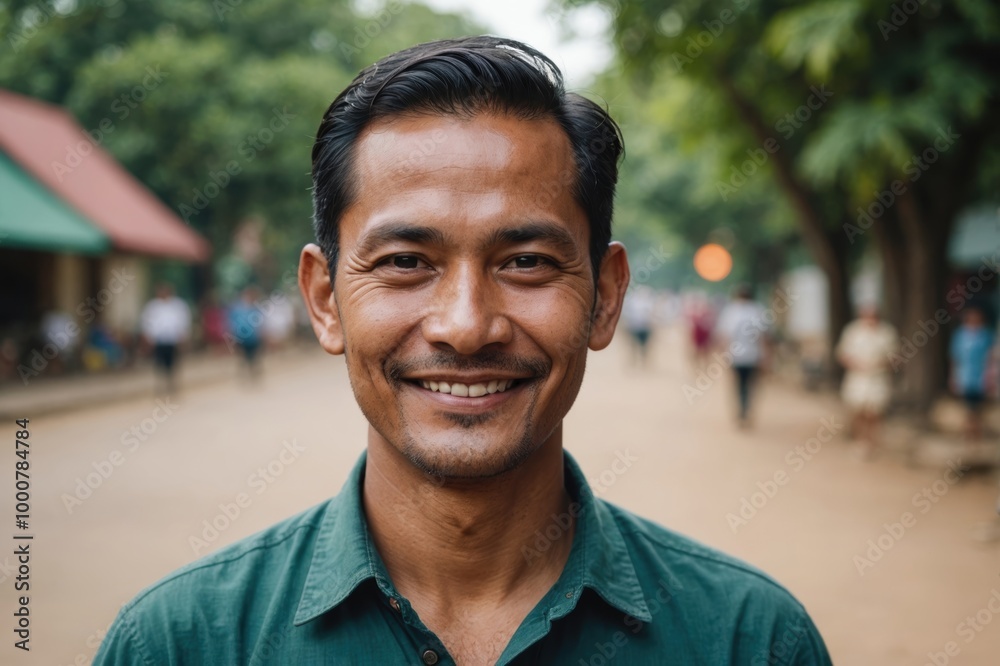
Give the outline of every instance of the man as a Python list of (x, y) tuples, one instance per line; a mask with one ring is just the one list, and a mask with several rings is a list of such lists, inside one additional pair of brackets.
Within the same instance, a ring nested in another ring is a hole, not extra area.
[(980, 309), (970, 306), (963, 312), (961, 325), (957, 328), (951, 340), (949, 352), (951, 363), (950, 384), (953, 391), (962, 398), (966, 408), (966, 419), (964, 432), (967, 442), (975, 444), (982, 440), (983, 430), (982, 415), (983, 407), (988, 395), (992, 378), (989, 371), (993, 354), (994, 338), (992, 331), (985, 325), (985, 317)]
[(625, 249), (610, 240), (612, 201), (621, 146), (617, 128), (601, 107), (565, 91), (554, 63), (523, 44), (487, 36), (426, 44), (389, 56), (367, 69), (334, 101), (321, 123), (312, 155), (317, 243), (302, 250), (299, 279), (315, 332), (326, 352), (345, 355), (352, 388), (369, 425), (367, 450), (338, 497), (183, 569), (144, 592), (122, 610), (94, 663), (329, 664), (598, 664), (619, 655), (621, 664), (828, 664), (826, 650), (803, 608), (781, 587), (747, 566), (595, 499), (577, 465), (563, 450), (561, 423), (581, 387), (587, 352), (610, 344), (629, 278)]
[(738, 405), (738, 424), (741, 429), (750, 426), (750, 409), (752, 402), (752, 395), (759, 371), (767, 362), (767, 336), (770, 328), (765, 316), (766, 310), (753, 299), (753, 291), (749, 285), (740, 285), (733, 291), (733, 300), (723, 309), (716, 327), (717, 337), (724, 342), (726, 352), (732, 356), (732, 365), (736, 382)]
[(254, 381), (260, 376), (259, 353), (261, 342), (261, 329), (264, 322), (264, 317), (257, 304), (260, 299), (260, 290), (255, 286), (248, 286), (242, 290), (239, 297), (230, 308), (228, 315), (230, 340), (235, 341), (239, 347), (243, 358), (243, 365), (249, 378)]
[(626, 295), (623, 308), (623, 315), (625, 327), (632, 340), (632, 353), (631, 360), (638, 368), (644, 368), (648, 365), (649, 343), (653, 328), (656, 306), (656, 295), (654, 290), (646, 285), (639, 285)]
[(152, 346), (154, 361), (157, 372), (162, 376), (164, 389), (167, 394), (176, 393), (176, 367), (179, 347), (189, 338), (191, 326), (191, 313), (187, 303), (175, 296), (172, 286), (167, 283), (162, 283), (157, 286), (155, 297), (146, 304), (141, 315), (141, 328), (145, 341)]

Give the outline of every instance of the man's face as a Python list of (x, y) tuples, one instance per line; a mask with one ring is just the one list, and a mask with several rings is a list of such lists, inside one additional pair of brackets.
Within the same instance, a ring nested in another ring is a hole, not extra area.
[(976, 309), (970, 309), (965, 312), (963, 319), (966, 326), (974, 328), (977, 328), (983, 325), (984, 319), (982, 312)]
[(575, 171), (570, 141), (556, 122), (481, 115), (468, 119), (451, 116), (404, 117), (375, 123), (360, 136), (355, 155), (356, 197), (340, 221), (340, 250), (333, 291), (335, 311), (316, 329), (329, 352), (345, 351), (353, 391), (374, 432), (425, 472), (453, 478), (494, 476), (517, 466), (551, 436), (576, 398), (584, 372), (587, 347), (601, 348), (609, 344), (628, 277), (624, 253), (616, 244), (596, 309), (587, 217), (572, 195)]

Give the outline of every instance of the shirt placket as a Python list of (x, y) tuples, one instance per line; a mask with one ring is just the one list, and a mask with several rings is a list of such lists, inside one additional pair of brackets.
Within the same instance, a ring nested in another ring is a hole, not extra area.
[(398, 617), (404, 630), (411, 640), (413, 658), (407, 657), (407, 662), (420, 666), (455, 666), (455, 662), (439, 638), (425, 626), (408, 601), (397, 592), (390, 581), (381, 576), (376, 576), (376, 582), (382, 594), (382, 600), (394, 616)]

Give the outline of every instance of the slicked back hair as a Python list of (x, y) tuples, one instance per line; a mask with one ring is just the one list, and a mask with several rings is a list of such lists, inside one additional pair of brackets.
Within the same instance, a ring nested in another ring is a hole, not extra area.
[(533, 48), (517, 41), (488, 36), (479, 36), (423, 43), (388, 56), (363, 70), (331, 104), (321, 121), (312, 153), (312, 168), (315, 236), (329, 264), (331, 280), (335, 275), (339, 249), (339, 221), (357, 192), (353, 164), (359, 137), (372, 122), (394, 116), (421, 114), (472, 117), (483, 112), (526, 119), (554, 118), (566, 133), (573, 148), (576, 174), (568, 174), (564, 182), (549, 184), (545, 189), (554, 197), (562, 187), (569, 187), (588, 219), (590, 231), (590, 255), (595, 283), (601, 262), (610, 242), (614, 196), (623, 144), (619, 128), (603, 108), (576, 93), (566, 93), (561, 72), (552, 60)]

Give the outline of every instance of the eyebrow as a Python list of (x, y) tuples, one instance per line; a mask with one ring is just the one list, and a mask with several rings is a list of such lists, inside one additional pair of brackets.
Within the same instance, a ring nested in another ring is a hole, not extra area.
[(500, 245), (513, 245), (535, 241), (540, 241), (551, 244), (558, 250), (569, 255), (577, 255), (578, 249), (574, 237), (560, 225), (545, 221), (535, 221), (514, 227), (510, 227), (497, 230), (482, 244), (481, 249), (485, 250)]
[[(481, 244), (480, 249), (484, 251), (497, 246), (514, 245), (536, 241), (548, 243), (565, 254), (574, 255), (578, 252), (577, 244), (573, 236), (561, 226), (548, 221), (534, 221), (513, 227), (508, 227), (496, 230)], [(445, 234), (436, 228), (401, 222), (392, 222), (380, 225), (367, 233), (359, 240), (358, 245), (360, 254), (367, 254), (375, 252), (383, 245), (398, 241), (435, 245), (443, 245), (447, 242)]]
[(440, 230), (430, 227), (399, 222), (383, 224), (366, 233), (359, 241), (359, 251), (364, 255), (375, 251), (383, 245), (396, 241), (404, 241), (418, 243), (443, 245), (445, 241), (445, 236)]

